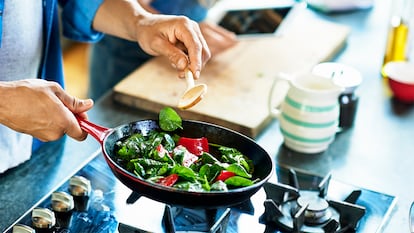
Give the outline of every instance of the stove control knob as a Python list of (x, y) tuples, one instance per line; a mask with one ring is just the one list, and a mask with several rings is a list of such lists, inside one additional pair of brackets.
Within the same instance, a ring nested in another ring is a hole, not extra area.
[(56, 220), (54, 212), (49, 209), (37, 207), (33, 209), (32, 214), (32, 223), (37, 233), (38, 231), (45, 232), (52, 232), (54, 231), (50, 231), (55, 227), (56, 221)]
[(52, 202), (52, 209), (56, 212), (67, 212), (71, 211), (74, 207), (74, 203), (73, 196), (72, 196), (65, 192), (58, 191), (53, 193), (52, 194), (51, 200)]
[(57, 221), (57, 224), (59, 227), (68, 228), (70, 224), (74, 207), (74, 201), (73, 196), (65, 192), (59, 191), (55, 191), (57, 192), (52, 193), (51, 201), (51, 205), (53, 210), (55, 213)]
[(80, 211), (87, 211), (88, 208), (89, 196), (91, 192), (91, 185), (90, 181), (86, 178), (82, 176), (73, 176), (69, 181), (69, 191), (72, 196), (73, 196), (75, 204), (75, 210)]
[(69, 181), (69, 189), (70, 193), (74, 196), (89, 196), (89, 195), (91, 191), (91, 184), (89, 180), (82, 176), (73, 176)]
[(13, 228), (12, 233), (36, 233), (34, 229), (28, 226), (20, 224), (16, 224)]

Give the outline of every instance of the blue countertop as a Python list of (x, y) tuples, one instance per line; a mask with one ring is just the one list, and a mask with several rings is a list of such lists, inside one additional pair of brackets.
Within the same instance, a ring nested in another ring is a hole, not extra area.
[[(414, 145), (413, 141), (414, 131), (414, 105), (402, 104), (391, 98), (385, 81), (380, 74), (387, 34), (387, 1), (378, 1), (374, 8), (367, 10), (319, 16), (331, 21), (349, 25), (352, 30), (345, 48), (334, 60), (352, 66), (363, 74), (363, 82), (357, 90), (360, 99), (354, 126), (338, 134), (335, 140), (324, 153), (312, 155), (299, 154), (289, 150), (283, 146), (282, 138), (277, 121), (272, 122), (256, 139), (259, 144), (273, 156), (279, 165), (291, 167), (323, 176), (330, 172), (336, 180), (398, 197), (398, 202), (384, 228), (384, 232), (409, 232), (408, 216), (411, 203), (414, 199), (414, 187), (411, 180), (414, 163)], [(27, 162), (0, 175), (0, 230), (4, 230), (24, 214), (96, 156), (100, 156), (100, 145), (94, 138), (88, 137), (87, 141), (79, 142), (66, 138), (47, 144)], [(93, 110), (89, 111), (89, 117), (92, 122), (108, 127), (114, 127), (132, 121), (157, 117), (153, 114), (122, 106), (112, 101), (112, 93), (110, 92), (97, 102)]]

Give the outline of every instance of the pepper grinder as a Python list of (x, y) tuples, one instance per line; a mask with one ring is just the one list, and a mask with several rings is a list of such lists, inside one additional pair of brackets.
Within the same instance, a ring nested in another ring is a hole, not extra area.
[(339, 86), (344, 88), (342, 92), (338, 98), (340, 108), (339, 121), (338, 125), (340, 131), (344, 129), (349, 128), (353, 126), (359, 100), (358, 96), (355, 92), (356, 88), (360, 85), (362, 81), (362, 77), (360, 72), (354, 68), (350, 66), (344, 64), (332, 62), (325, 62), (317, 65), (312, 69), (312, 73), (328, 78), (331, 78), (334, 83)]

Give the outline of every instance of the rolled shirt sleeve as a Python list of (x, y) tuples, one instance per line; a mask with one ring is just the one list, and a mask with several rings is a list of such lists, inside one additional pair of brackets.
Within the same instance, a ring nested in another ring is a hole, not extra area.
[(65, 1), (61, 1), (60, 4), (62, 11), (61, 15), (62, 19), (63, 35), (68, 38), (74, 40), (85, 42), (96, 42), (102, 38), (103, 34), (97, 31), (92, 29), (92, 23), (98, 8), (102, 4), (103, 0), (67, 0)]

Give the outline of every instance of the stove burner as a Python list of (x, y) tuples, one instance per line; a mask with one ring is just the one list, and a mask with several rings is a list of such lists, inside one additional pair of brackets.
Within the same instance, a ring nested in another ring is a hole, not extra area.
[(291, 210), (294, 211), (293, 216), (300, 208), (305, 208), (305, 222), (311, 225), (320, 224), (327, 222), (332, 216), (332, 214), (330, 210), (328, 201), (314, 194), (314, 192), (302, 192), (296, 201), (297, 208)]
[(272, 224), (281, 229), (289, 232), (300, 233), (328, 233), (355, 232), (359, 221), (365, 213), (365, 208), (354, 204), (361, 194), (361, 190), (356, 190), (350, 193), (348, 197), (343, 201), (329, 200), (327, 196), (329, 183), (332, 175), (327, 175), (319, 184), (317, 190), (300, 190), (295, 171), (291, 169), (289, 172), (289, 185), (279, 183), (275, 184), (267, 182), (264, 187), (267, 196), (264, 203), (265, 211), (260, 220), (266, 224), (268, 229)]

